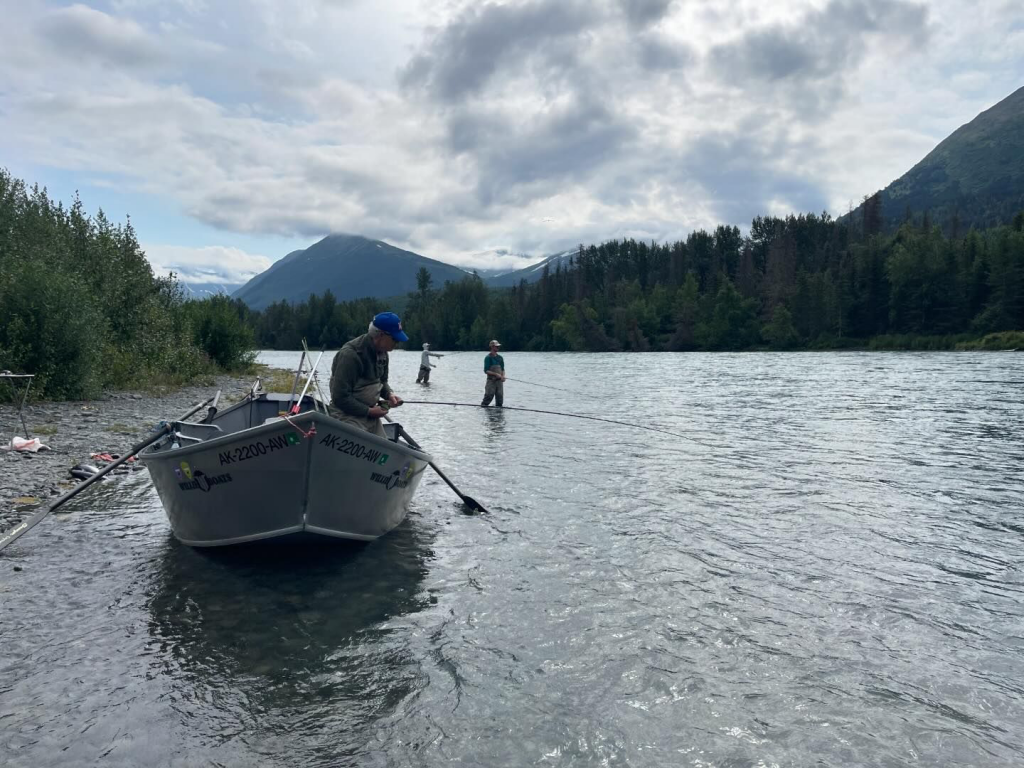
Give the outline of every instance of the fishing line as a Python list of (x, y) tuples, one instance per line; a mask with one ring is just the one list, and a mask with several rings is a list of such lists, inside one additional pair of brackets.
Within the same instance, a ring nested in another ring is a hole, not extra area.
[(555, 387), (548, 385), (539, 384), (509, 377), (506, 377), (506, 380), (537, 387), (542, 387), (575, 395), (581, 397), (592, 397), (592, 394), (585, 394), (561, 387)]
[[(714, 446), (686, 435), (654, 427), (597, 417), (536, 409), (508, 406), (504, 406), (493, 409), (499, 411), (518, 411), (597, 421), (666, 434), (710, 447)], [(492, 409), (490, 406), (484, 406), (480, 404), (414, 400), (403, 399), (404, 404), (420, 404), (459, 407), (466, 407)]]

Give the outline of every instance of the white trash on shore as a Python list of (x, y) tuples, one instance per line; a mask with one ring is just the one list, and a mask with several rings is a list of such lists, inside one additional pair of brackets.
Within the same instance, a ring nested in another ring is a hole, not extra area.
[(19, 436), (13, 436), (10, 445), (6, 446), (0, 446), (0, 450), (6, 450), (36, 452), (43, 450), (50, 450), (49, 446), (43, 444), (39, 438), (26, 439)]

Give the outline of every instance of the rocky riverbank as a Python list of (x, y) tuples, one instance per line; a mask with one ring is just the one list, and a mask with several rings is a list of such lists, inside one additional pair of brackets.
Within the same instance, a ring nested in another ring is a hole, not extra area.
[[(24, 410), (24, 418), (30, 434), (25, 435), (16, 404), (0, 404), (0, 445), (9, 445), (12, 435), (40, 438), (50, 449), (36, 453), (16, 451), (0, 451), (0, 532), (5, 531), (81, 481), (72, 477), (69, 472), (76, 464), (83, 463), (102, 467), (104, 462), (91, 457), (98, 453), (119, 454), (142, 440), (160, 420), (176, 418), (221, 389), (221, 408), (241, 398), (248, 390), (255, 377), (220, 376), (210, 385), (186, 387), (158, 395), (140, 392), (110, 392), (100, 399), (91, 401), (47, 402), (28, 403)], [(115, 478), (119, 471), (133, 471), (123, 466), (111, 473)]]

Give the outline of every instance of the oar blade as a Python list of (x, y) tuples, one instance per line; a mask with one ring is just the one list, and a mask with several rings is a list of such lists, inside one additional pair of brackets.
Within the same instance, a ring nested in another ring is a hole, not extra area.
[(488, 513), (487, 509), (473, 498), (462, 494), (461, 498), (465, 506), (473, 513)]

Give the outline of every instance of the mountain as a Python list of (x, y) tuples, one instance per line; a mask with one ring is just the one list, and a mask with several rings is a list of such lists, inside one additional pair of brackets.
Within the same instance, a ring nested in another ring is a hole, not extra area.
[(400, 249), (383, 242), (356, 235), (337, 234), (328, 236), (306, 249), (291, 252), (236, 291), (232, 296), (245, 302), (251, 309), (260, 310), (277, 301), (296, 303), (306, 300), (311, 293), (318, 295), (329, 289), (339, 301), (368, 297), (385, 297), (403, 294), (416, 290), (416, 274), (422, 266), (430, 272), (435, 288), (447, 281), (460, 281), (470, 274), (459, 268)]
[[(919, 216), (927, 211), (932, 221), (950, 230), (955, 222), (961, 231), (973, 226), (979, 228), (1009, 223), (1015, 214), (1024, 210), (1024, 86), (954, 132), (909, 171), (879, 193), (881, 224), (888, 229), (897, 225), (910, 213)], [(853, 211), (852, 221), (857, 224), (874, 213), (869, 206), (869, 216), (864, 215), (865, 205), (878, 205), (870, 200)]]
[(578, 253), (578, 249), (573, 249), (554, 254), (547, 257), (539, 263), (517, 270), (492, 276), (485, 279), (485, 283), (491, 287), (511, 287), (517, 285), (523, 280), (529, 283), (539, 280), (542, 276), (544, 267), (548, 266), (550, 271), (554, 272), (559, 264), (564, 269), (568, 268), (569, 260)]

